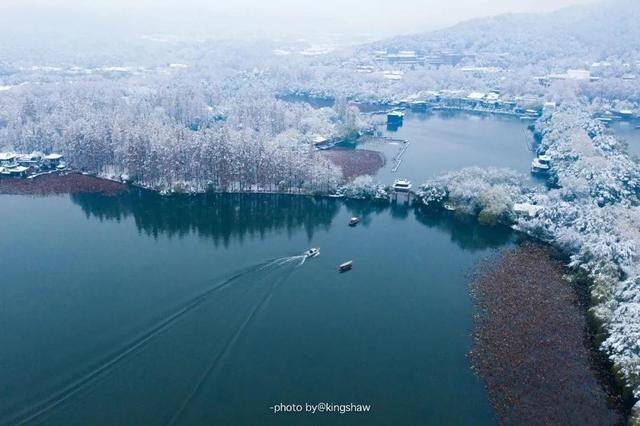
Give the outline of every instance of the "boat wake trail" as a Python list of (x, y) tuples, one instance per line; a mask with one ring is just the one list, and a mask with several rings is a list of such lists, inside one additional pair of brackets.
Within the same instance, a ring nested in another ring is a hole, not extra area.
[[(50, 397), (14, 416), (5, 423), (21, 425), (28, 423), (46, 414), (91, 385), (99, 378), (115, 368), (134, 354), (140, 351), (149, 344), (157, 337), (171, 328), (176, 322), (201, 305), (216, 293), (228, 287), (241, 278), (259, 271), (270, 271), (299, 260), (301, 256), (292, 256), (272, 260), (248, 267), (228, 278), (217, 283), (186, 302), (170, 314), (145, 331), (124, 347), (106, 357), (104, 361), (88, 372), (56, 392)], [(266, 301), (265, 297), (247, 318), (236, 334), (238, 336)], [(229, 342), (227, 346), (232, 346), (237, 337)]]
[(274, 266), (282, 266), (296, 261), (300, 261), (300, 265), (303, 264), (306, 259), (307, 255), (295, 255), (297, 256), (292, 256), (280, 258), (266, 263), (259, 270), (264, 270)]
[[(268, 303), (276, 289), (284, 282), (286, 282), (295, 269), (289, 269), (286, 273), (271, 283), (270, 287), (260, 300), (253, 307), (233, 335), (218, 354), (212, 358), (211, 362), (206, 367), (194, 386), (181, 403), (168, 424), (173, 425), (177, 424), (193, 399), (198, 393), (209, 378), (220, 370), (226, 358), (236, 344), (238, 340), (249, 325)], [(300, 263), (295, 266), (297, 267), (302, 265), (307, 256), (293, 256), (278, 264), (280, 266), (292, 263), (302, 258)]]

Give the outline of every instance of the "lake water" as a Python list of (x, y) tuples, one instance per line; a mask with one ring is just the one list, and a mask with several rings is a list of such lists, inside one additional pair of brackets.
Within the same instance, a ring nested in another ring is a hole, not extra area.
[[(381, 207), (332, 199), (263, 195), (228, 195), (164, 198), (141, 190), (113, 197), (90, 195), (35, 197), (0, 195), (0, 331), (0, 424), (27, 421), (36, 424), (194, 424), (246, 425), (329, 424), (351, 425), (492, 424), (496, 423), (479, 379), (471, 372), (467, 355), (470, 348), (473, 307), (469, 297), (466, 276), (477, 260), (493, 249), (511, 243), (511, 233), (456, 221), (452, 217), (427, 215), (405, 207)], [(369, 414), (273, 414), (268, 407), (281, 403), (314, 403), (371, 404)], [(301, 253), (313, 246), (321, 247), (321, 255), (302, 263)], [(352, 258), (354, 270), (338, 275), (336, 266)], [(353, 229), (346, 225), (350, 216), (359, 215), (363, 221)]]
[[(449, 171), (472, 166), (510, 168), (523, 174), (532, 182), (541, 182), (530, 174), (531, 161), (535, 156), (533, 149), (534, 140), (533, 135), (526, 127), (532, 122), (506, 116), (453, 112), (415, 113), (408, 112), (405, 116), (403, 125), (395, 131), (384, 129), (382, 136), (400, 141), (377, 141), (358, 144), (358, 148), (376, 150), (382, 152), (387, 160), (385, 167), (378, 172), (377, 178), (384, 183), (391, 183), (398, 178), (408, 178), (416, 184), (424, 183), (427, 179)], [(409, 141), (397, 171), (393, 170), (396, 165), (396, 160), (404, 145), (401, 140)]]
[[(545, 184), (545, 177), (530, 174), (531, 162), (535, 155), (535, 143), (533, 134), (527, 127), (533, 122), (506, 115), (491, 114), (456, 111), (439, 111), (419, 112), (405, 111), (403, 126), (392, 129), (383, 125), (378, 127), (385, 139), (364, 139), (355, 148), (378, 151), (384, 154), (386, 161), (385, 167), (379, 170), (375, 177), (384, 184), (390, 184), (398, 178), (410, 179), (416, 187), (432, 177), (462, 168), (474, 166), (508, 168), (522, 173), (531, 184), (540, 185)], [(307, 103), (315, 108), (330, 107), (334, 105), (333, 99), (316, 98), (300, 95), (286, 95), (279, 98), (288, 102)], [(378, 116), (380, 122), (386, 122), (386, 113), (379, 113), (389, 107), (364, 103), (357, 105), (363, 113), (373, 113)], [(342, 148), (354, 148), (353, 144), (341, 143)], [(402, 158), (398, 167), (398, 158)], [(406, 148), (404, 141), (408, 141)]]
[(635, 128), (640, 125), (640, 121), (636, 120), (637, 121), (619, 121), (613, 122), (610, 126), (616, 137), (624, 141), (628, 144), (627, 152), (632, 156), (640, 159), (640, 129)]

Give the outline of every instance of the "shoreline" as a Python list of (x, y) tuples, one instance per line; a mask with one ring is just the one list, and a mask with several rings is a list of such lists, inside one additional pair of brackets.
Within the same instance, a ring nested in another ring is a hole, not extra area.
[(78, 172), (59, 172), (39, 175), (31, 178), (0, 178), (0, 194), (11, 195), (39, 195), (41, 196), (63, 194), (86, 193), (101, 193), (108, 196), (112, 196), (129, 190), (127, 185), (119, 182)]
[(470, 357), (473, 367), (483, 382), (489, 399), (502, 423), (509, 424), (537, 423), (544, 424), (605, 424), (616, 425), (625, 424), (632, 409), (624, 402), (621, 390), (617, 387), (607, 360), (594, 345), (595, 331), (589, 321), (585, 296), (589, 291), (578, 282), (566, 280), (567, 269), (550, 248), (536, 242), (527, 241), (514, 247), (503, 249), (479, 263), (471, 281), (471, 296), (478, 311), (474, 321), (474, 342)]

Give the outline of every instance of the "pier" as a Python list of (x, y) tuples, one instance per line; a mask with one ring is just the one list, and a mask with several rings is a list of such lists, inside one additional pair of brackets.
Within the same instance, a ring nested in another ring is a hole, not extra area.
[(398, 170), (402, 162), (403, 158), (404, 155), (408, 148), (410, 144), (409, 140), (404, 140), (399, 152), (394, 159), (395, 159), (395, 163), (392, 169), (392, 173), (396, 173)]

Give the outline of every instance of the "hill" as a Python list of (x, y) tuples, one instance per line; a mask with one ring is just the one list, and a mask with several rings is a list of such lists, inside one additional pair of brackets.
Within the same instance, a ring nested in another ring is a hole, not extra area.
[(505, 66), (523, 66), (551, 60), (561, 60), (568, 57), (579, 57), (585, 61), (602, 61), (612, 57), (624, 60), (640, 60), (640, 25), (640, 3), (636, 0), (607, 0), (597, 3), (571, 7), (545, 14), (509, 14), (467, 21), (442, 30), (396, 37), (368, 45), (366, 49), (394, 51), (412, 49), (424, 54), (435, 54), (445, 51), (469, 54), (483, 59), (487, 65)]

